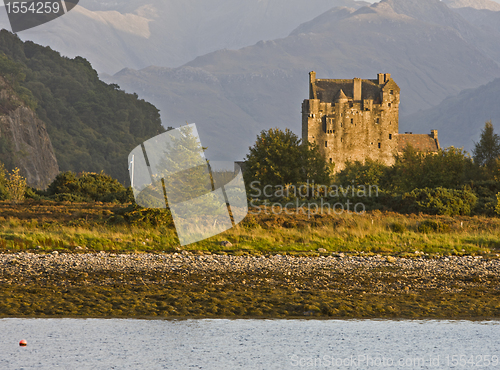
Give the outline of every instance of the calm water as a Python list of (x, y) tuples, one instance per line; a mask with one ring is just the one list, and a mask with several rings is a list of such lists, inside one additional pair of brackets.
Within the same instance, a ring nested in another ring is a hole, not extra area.
[[(500, 369), (500, 322), (439, 321), (315, 320), (186, 320), (172, 321), (150, 320), (88, 319), (0, 319), (0, 369), (211, 369), (431, 369)], [(27, 339), (28, 347), (21, 347), (17, 344), (22, 339)]]

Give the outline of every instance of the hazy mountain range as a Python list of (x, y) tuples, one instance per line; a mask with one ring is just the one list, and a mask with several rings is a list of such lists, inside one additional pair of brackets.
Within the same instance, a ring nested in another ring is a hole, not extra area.
[[(315, 17), (335, 6), (347, 6), (353, 8), (358, 8), (369, 3), (350, 0), (118, 0), (110, 2), (93, 0), (80, 0), (79, 5), (66, 15), (46, 24), (18, 33), (22, 40), (30, 40), (42, 45), (47, 45), (67, 56), (73, 57), (79, 55), (86, 57), (98, 72), (115, 73), (126, 67), (138, 69), (153, 65), (168, 67), (177, 67), (201, 55), (224, 48), (235, 49), (250, 45), (262, 40), (268, 40), (287, 36), (298, 25)], [(5, 12), (0, 12), (0, 25), (10, 30)]]
[(454, 8), (458, 9), (463, 8), (468, 8), (484, 10), (496, 11), (500, 11), (500, 5), (498, 1), (486, 0), (444, 0), (443, 2), (447, 4), (450, 8)]
[(478, 142), (480, 138), (481, 129), (483, 129), (485, 121), (491, 120), (495, 124), (496, 132), (499, 133), (500, 123), (500, 106), (499, 102), (500, 92), (500, 79), (497, 79), (487, 84), (474, 89), (465, 90), (455, 96), (447, 98), (440, 104), (430, 109), (415, 114), (405, 118), (405, 126), (410, 127), (420, 127), (425, 133), (431, 129), (439, 129), (439, 143), (444, 147), (450, 146), (463, 147), (469, 151), (474, 147), (474, 142)]
[(128, 91), (134, 91), (157, 106), (161, 111), (164, 124), (175, 126), (185, 121), (197, 123), (203, 141), (209, 148), (209, 156), (216, 158), (225, 157), (229, 154), (239, 159), (244, 156), (260, 131), (272, 127), (287, 127), (300, 134), (301, 117), (300, 104), (308, 95), (308, 72), (315, 69), (318, 78), (375, 78), (377, 72), (390, 72), (402, 90), (401, 117), (401, 131), (427, 132), (427, 124), (406, 120), (404, 116), (435, 106), (448, 97), (468, 88), (474, 88), (500, 77), (500, 36), (477, 27), (444, 3), (437, 0), (385, 0), (379, 3), (357, 9), (349, 8), (334, 8), (299, 26), (287, 37), (257, 44), (238, 50), (222, 50), (201, 56), (179, 68), (150, 67), (140, 70), (127, 69), (104, 79), (118, 84)]
[[(164, 126), (177, 126), (187, 121), (197, 123), (204, 145), (209, 146), (208, 157), (215, 159), (242, 159), (260, 131), (272, 127), (290, 128), (300, 135), (300, 107), (302, 100), (308, 97), (308, 72), (315, 69), (318, 78), (374, 78), (378, 72), (389, 72), (401, 88), (402, 95), (400, 131), (426, 132), (435, 126), (439, 129), (441, 143), (471, 143), (468, 131), (447, 136), (447, 131), (455, 130), (445, 121), (425, 121), (437, 116), (423, 112), (465, 89), (476, 88), (500, 77), (500, 3), (486, 0), (384, 0), (373, 5), (349, 0), (316, 0), (312, 1), (256, 0), (249, 1), (221, 0), (134, 0), (107, 2), (83, 0), (72, 12), (57, 20), (32, 30), (20, 33), (20, 37), (49, 45), (69, 56), (78, 54), (88, 58), (99, 72), (115, 72), (123, 66), (128, 67), (112, 76), (100, 73), (104, 80), (118, 84), (128, 92), (135, 92), (160, 108)], [(477, 135), (485, 122), (469, 124), (476, 125), (471, 135)], [(480, 116), (471, 111), (470, 116)]]

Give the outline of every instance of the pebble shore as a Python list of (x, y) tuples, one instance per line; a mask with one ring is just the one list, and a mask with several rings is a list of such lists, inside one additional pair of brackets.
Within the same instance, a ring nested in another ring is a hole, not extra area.
[[(312, 257), (298, 257), (283, 255), (261, 256), (199, 255), (187, 252), (168, 254), (114, 254), (106, 252), (78, 254), (53, 252), (49, 254), (20, 253), (10, 254), (0, 254), (0, 282), (19, 282), (24, 279), (36, 278), (41, 281), (55, 273), (59, 275), (78, 274), (96, 274), (101, 275), (110, 272), (117, 274), (122, 281), (129, 274), (146, 278), (152, 274), (165, 277), (160, 280), (156, 279), (153, 283), (167, 282), (170, 275), (175, 274), (196, 275), (236, 277), (242, 274), (249, 274), (256, 277), (260, 275), (278, 278), (283, 283), (295, 284), (293, 277), (310, 277), (310, 285), (328, 286), (332, 282), (324, 279), (344, 275), (351, 278), (369, 275), (373, 278), (384, 276), (400, 277), (404, 280), (414, 280), (413, 287), (456, 287), (458, 281), (467, 281), (471, 284), (478, 283), (489, 284), (500, 277), (500, 259), (487, 259), (476, 256), (454, 256), (431, 259), (423, 257), (409, 258), (401, 258), (389, 256), (349, 257), (343, 255)], [(110, 283), (105, 279), (102, 284)], [(449, 284), (442, 285), (448, 280)]]
[(295, 317), (300, 316), (352, 318), (500, 318), (500, 259), (474, 256), (455, 256), (435, 258), (420, 255), (412, 258), (403, 258), (388, 256), (356, 256), (332, 255), (312, 257), (299, 257), (287, 255), (240, 256), (193, 253), (184, 251), (179, 253), (137, 254), (89, 253), (24, 253), (0, 254), (0, 316), (157, 317)]

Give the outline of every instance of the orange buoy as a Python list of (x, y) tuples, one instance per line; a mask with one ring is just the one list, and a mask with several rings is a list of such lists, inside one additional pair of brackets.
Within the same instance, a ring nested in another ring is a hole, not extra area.
[(20, 346), (27, 346), (27, 341), (23, 339), (23, 341), (22, 339), (19, 343)]

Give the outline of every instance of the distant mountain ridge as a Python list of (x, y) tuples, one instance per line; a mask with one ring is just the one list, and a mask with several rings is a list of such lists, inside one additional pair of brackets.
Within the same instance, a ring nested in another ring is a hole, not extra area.
[(453, 10), (461, 15), (465, 19), (471, 24), (486, 33), (495, 37), (496, 38), (500, 38), (500, 11), (494, 11), (486, 9), (478, 9), (470, 7), (466, 7), (462, 8), (457, 8)]
[(488, 0), (443, 0), (443, 2), (451, 8), (462, 8), (483, 9), (493, 11), (500, 11), (500, 3), (494, 1)]
[[(104, 77), (106, 81), (116, 83), (128, 91), (134, 91), (160, 108), (164, 125), (176, 126), (185, 122), (197, 122), (203, 144), (208, 146), (209, 159), (242, 159), (260, 131), (271, 127), (290, 128), (297, 133), (301, 132), (300, 108), (302, 100), (308, 97), (308, 72), (315, 69), (318, 78), (374, 78), (378, 72), (389, 72), (401, 88), (401, 117), (431, 107), (451, 95), (457, 94), (464, 89), (477, 87), (500, 76), (500, 44), (495, 37), (489, 36), (438, 0), (384, 0), (379, 3), (357, 9), (335, 8), (298, 27), (286, 38), (263, 42), (237, 50), (222, 50), (201, 56), (179, 68), (151, 67), (137, 71), (127, 68), (114, 76)], [(427, 132), (427, 128), (418, 125), (410, 129), (415, 132)]]
[[(221, 49), (235, 49), (254, 44), (259, 41), (285, 37), (296, 27), (303, 22), (311, 19), (335, 6), (347, 6), (355, 9), (368, 4), (362, 1), (346, 0), (137, 0), (106, 2), (81, 0), (78, 5), (68, 14), (44, 25), (18, 33), (23, 40), (30, 40), (42, 45), (47, 45), (67, 56), (72, 57), (80, 55), (88, 59), (99, 73), (115, 73), (124, 68), (140, 69), (152, 65), (168, 67), (176, 67), (186, 63), (198, 56)], [(5, 13), (0, 11), (0, 25), (10, 30)]]
[(496, 132), (500, 134), (500, 106), (498, 102), (500, 95), (500, 79), (498, 78), (493, 81), (474, 89), (468, 89), (455, 96), (450, 97), (446, 99), (438, 105), (429, 109), (414, 114), (404, 118), (401, 126), (406, 129), (413, 127), (420, 127), (427, 131), (431, 129), (438, 129), (440, 142), (443, 147), (447, 146), (464, 147), (465, 150), (471, 152), (474, 147), (474, 142), (479, 142), (481, 130), (483, 129), (486, 121), (491, 120)]

